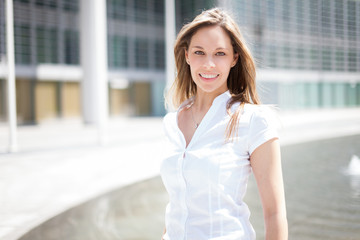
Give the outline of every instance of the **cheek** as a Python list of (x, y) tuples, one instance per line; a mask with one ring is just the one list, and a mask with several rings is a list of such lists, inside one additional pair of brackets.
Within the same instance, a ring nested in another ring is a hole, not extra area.
[(230, 70), (232, 62), (232, 60), (230, 59), (224, 59), (219, 61), (218, 61), (216, 65), (223, 71), (225, 72)]
[(191, 77), (194, 79), (194, 78), (196, 74), (196, 69), (192, 63), (191, 65), (189, 65)]
[(190, 57), (189, 60), (191, 64), (192, 69), (193, 68), (197, 68), (197, 67), (201, 66), (202, 62), (202, 59), (199, 57)]
[(199, 71), (199, 69), (201, 69), (202, 64), (200, 60), (198, 59), (197, 59), (193, 58), (195, 59), (190, 59), (190, 63), (192, 63), (188, 66), (190, 66), (190, 70), (192, 75), (197, 71)]

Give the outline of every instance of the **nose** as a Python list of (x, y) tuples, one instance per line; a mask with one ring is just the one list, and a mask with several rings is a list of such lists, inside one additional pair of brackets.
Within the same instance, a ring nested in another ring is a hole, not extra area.
[(213, 56), (209, 56), (205, 59), (204, 63), (204, 67), (207, 69), (211, 69), (215, 67), (216, 65), (213, 58), (211, 57)]

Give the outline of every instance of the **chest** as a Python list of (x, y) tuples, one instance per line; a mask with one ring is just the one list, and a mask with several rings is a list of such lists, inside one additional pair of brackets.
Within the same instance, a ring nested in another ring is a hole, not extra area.
[[(186, 138), (180, 129), (175, 129), (174, 134), (171, 134), (169, 150), (171, 149), (169, 156), (166, 161), (171, 165), (174, 171), (184, 171), (184, 174), (203, 169), (214, 174), (218, 171), (222, 172), (231, 171), (237, 168), (245, 165), (249, 165), (249, 157), (246, 131), (239, 131), (240, 135), (235, 138), (230, 140), (226, 140), (225, 135), (228, 119), (224, 119), (224, 121), (217, 122), (216, 124), (201, 125), (193, 134), (190, 144), (186, 142)], [(243, 129), (241, 126), (239, 129)]]
[(166, 188), (174, 194), (181, 189), (184, 182), (187, 189), (197, 194), (209, 191), (219, 191), (219, 188), (228, 193), (234, 194), (238, 192), (238, 186), (245, 184), (251, 171), (249, 157), (245, 146), (239, 148), (239, 142), (235, 143), (225, 143), (222, 141), (209, 141), (209, 137), (204, 136), (202, 140), (205, 146), (197, 149), (196, 145), (184, 151), (173, 145), (173, 151), (163, 160), (161, 168), (161, 172)]
[(222, 188), (223, 190), (228, 189), (233, 193), (237, 192), (237, 186), (241, 183), (245, 183), (247, 178), (251, 171), (248, 148), (248, 124), (244, 123), (239, 124), (237, 137), (227, 142), (225, 132), (230, 118), (226, 114), (221, 115), (217, 113), (206, 121), (206, 117), (194, 133), (190, 142), (186, 142), (186, 137), (177, 125), (175, 118), (171, 120), (167, 126), (166, 131), (169, 140), (167, 149), (169, 150), (162, 163), (161, 170), (161, 174), (165, 185), (168, 190), (174, 194), (185, 186), (189, 189), (194, 189), (195, 192), (199, 193), (209, 188), (214, 189)]
[(195, 133), (199, 127), (203, 119), (206, 114), (207, 110), (205, 111), (200, 112), (200, 111), (196, 112), (195, 113), (191, 106), (190, 108), (185, 108), (181, 111), (179, 112), (177, 117), (178, 117), (177, 121), (178, 127), (185, 140), (186, 144), (186, 146), (188, 146), (192, 139)]

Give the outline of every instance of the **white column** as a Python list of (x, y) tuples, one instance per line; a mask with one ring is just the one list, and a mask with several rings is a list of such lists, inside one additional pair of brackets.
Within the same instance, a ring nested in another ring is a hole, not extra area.
[(6, 0), (6, 28), (7, 50), (8, 82), (7, 81), (8, 103), (8, 111), (9, 133), (9, 152), (17, 152), (17, 127), (16, 104), (16, 100), (15, 77), (15, 68), (14, 45), (14, 35), (13, 12), (13, 0)]
[(81, 63), (83, 71), (83, 78), (81, 83), (82, 89), (82, 105), (84, 122), (87, 123), (97, 124), (98, 130), (99, 143), (103, 145), (106, 141), (106, 128), (108, 120), (108, 85), (107, 62), (107, 29), (106, 0), (80, 0), (80, 9), (81, 25), (80, 29), (81, 35), (80, 39), (81, 47)]
[(176, 33), (175, 12), (175, 0), (164, 0), (165, 2), (165, 22), (166, 44), (166, 90), (168, 90), (171, 86), (174, 81), (175, 75), (175, 70), (174, 49), (174, 45)]

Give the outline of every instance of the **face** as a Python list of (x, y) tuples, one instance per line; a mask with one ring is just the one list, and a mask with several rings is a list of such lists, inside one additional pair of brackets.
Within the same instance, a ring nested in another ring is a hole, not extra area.
[(227, 80), (230, 70), (236, 63), (238, 58), (238, 54), (234, 54), (234, 52), (229, 35), (225, 31), (224, 29), (219, 26), (211, 26), (207, 27), (204, 27), (200, 29), (192, 36), (189, 47), (185, 54), (187, 62), (190, 65), (191, 75), (196, 85), (198, 91), (203, 91), (207, 93), (215, 93), (219, 94), (225, 92), (227, 89)]

